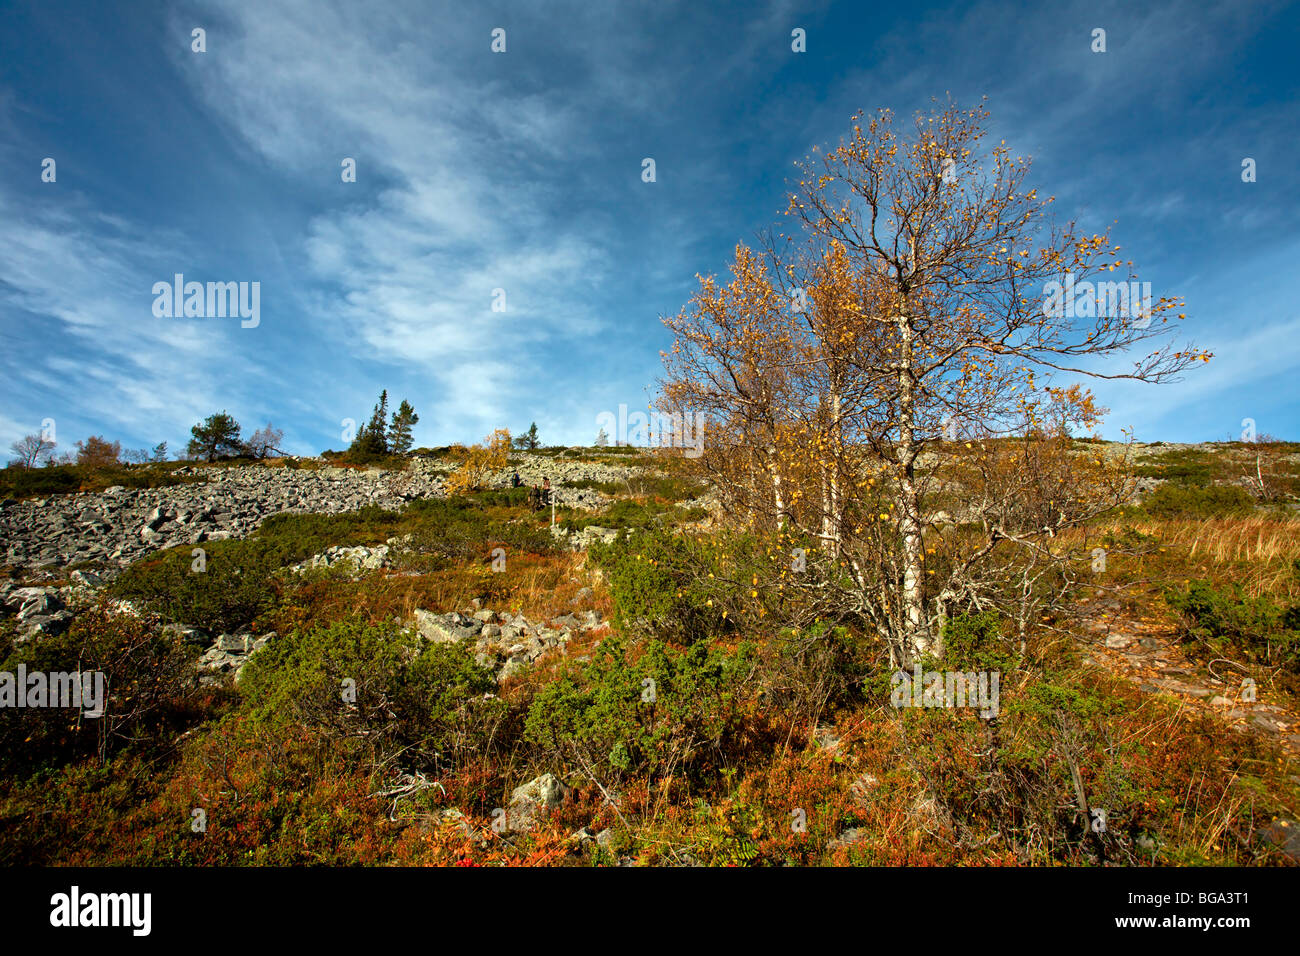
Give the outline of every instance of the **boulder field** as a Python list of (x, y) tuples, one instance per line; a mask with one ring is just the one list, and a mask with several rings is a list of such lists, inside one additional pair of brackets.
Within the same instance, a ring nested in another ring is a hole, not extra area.
[[(136, 489), (114, 486), (102, 492), (70, 494), (23, 500), (0, 499), (0, 562), (26, 572), (52, 572), (69, 565), (96, 563), (110, 568), (124, 566), (145, 555), (169, 547), (248, 536), (268, 517), (282, 513), (344, 513), (369, 505), (398, 510), (417, 498), (444, 497), (448, 465), (429, 458), (414, 458), (406, 470), (245, 466), (239, 467), (186, 467), (175, 473), (180, 477), (205, 479), (167, 487)], [(590, 510), (599, 508), (609, 499), (590, 489), (564, 487), (567, 483), (620, 481), (639, 470), (634, 467), (559, 460), (537, 455), (524, 455), (519, 464), (491, 475), (487, 488), (508, 488), (516, 470), (524, 484), (538, 484), (549, 476), (558, 504)]]

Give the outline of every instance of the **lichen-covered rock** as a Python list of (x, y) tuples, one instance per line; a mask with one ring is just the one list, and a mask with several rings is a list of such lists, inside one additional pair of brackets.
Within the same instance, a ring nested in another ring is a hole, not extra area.
[(559, 779), (550, 773), (545, 773), (516, 788), (512, 793), (507, 810), (507, 825), (512, 830), (526, 830), (531, 828), (540, 809), (553, 809), (561, 805), (566, 794), (566, 789)]
[(476, 636), (482, 626), (481, 622), (475, 621), (471, 618), (466, 618), (455, 612), (440, 614), (428, 610), (418, 609), (413, 612), (413, 625), (421, 636), (426, 640), (438, 643), (448, 643), (469, 640)]

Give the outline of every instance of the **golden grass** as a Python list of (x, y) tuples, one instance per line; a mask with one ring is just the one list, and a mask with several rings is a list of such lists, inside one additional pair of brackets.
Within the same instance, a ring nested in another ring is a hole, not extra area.
[(1284, 562), (1288, 563), (1300, 554), (1300, 520), (1267, 516), (1246, 516), (1170, 521), (1153, 524), (1149, 529), (1138, 526), (1138, 530), (1159, 534), (1164, 540), (1187, 548), (1188, 556), (1195, 560), (1208, 560), (1216, 564), (1245, 562), (1254, 564)]
[[(609, 613), (609, 596), (584, 566), (584, 554), (558, 553), (547, 555), (522, 554), (509, 559), (505, 571), (497, 573), (480, 564), (459, 567), (412, 578), (388, 578), (404, 591), (399, 611), (408, 617), (418, 607), (441, 611), (468, 609), (474, 597), (483, 598), (484, 606), (495, 610), (522, 613), (531, 620), (544, 620), (574, 611), (594, 608)], [(595, 594), (579, 602), (575, 599), (582, 587), (590, 587)]]
[(1249, 596), (1300, 594), (1300, 582), (1296, 578), (1293, 563), (1300, 554), (1300, 519), (1260, 515), (1249, 516), (1138, 522), (1131, 525), (1135, 530), (1154, 535), (1172, 552), (1182, 555), (1188, 564), (1197, 566), (1194, 573), (1190, 568), (1183, 573), (1223, 578), (1241, 585)]

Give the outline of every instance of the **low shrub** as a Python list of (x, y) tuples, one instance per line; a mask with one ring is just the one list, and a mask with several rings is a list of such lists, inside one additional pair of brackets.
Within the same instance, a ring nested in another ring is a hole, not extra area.
[(684, 774), (700, 780), (737, 758), (742, 735), (741, 714), (747, 710), (747, 686), (754, 672), (754, 650), (747, 644), (732, 652), (699, 644), (682, 651), (655, 639), (636, 652), (621, 637), (606, 639), (591, 662), (538, 689), (527, 715), (524, 735), (549, 761), (590, 774), (607, 785), (629, 775)]
[(527, 488), (480, 492), (471, 496), (446, 499), (422, 499), (411, 503), (404, 515), (405, 525), (411, 535), (410, 549), (425, 559), (417, 562), (424, 571), (443, 566), (449, 561), (486, 557), (492, 548), (501, 546), (511, 553), (549, 554), (556, 550), (556, 542), (548, 529), (523, 521), (509, 519), (506, 512), (492, 512), (526, 500)]
[(173, 472), (186, 463), (176, 462), (133, 466), (123, 465), (96, 466), (86, 465), (56, 465), (32, 468), (11, 467), (0, 469), (0, 498), (10, 497), (17, 498), (41, 497), (80, 492), (98, 492), (115, 485), (133, 489), (167, 487), (198, 480), (197, 476), (179, 476)]
[[(13, 645), (0, 664), (0, 671), (16, 675), (22, 666), (27, 674), (103, 674), (103, 714), (97, 717), (83, 716), (90, 703), (78, 710), (49, 706), (5, 710), (0, 725), (0, 771), (17, 776), (60, 765), (78, 757), (93, 756), (101, 763), (112, 754), (125, 749), (145, 750), (176, 730), (193, 704), (196, 692), (192, 650), (159, 629), (155, 621), (126, 614), (111, 614), (99, 607), (80, 614), (67, 632)], [(94, 684), (87, 685), (83, 676), (83, 686), (94, 694)]]
[(994, 612), (956, 614), (947, 621), (943, 633), (944, 658), (943, 667), (953, 670), (1009, 673), (1019, 665), (1019, 658), (1003, 635), (1002, 619)]
[(580, 531), (589, 526), (596, 526), (615, 529), (645, 529), (658, 527), (680, 515), (680, 510), (671, 505), (653, 501), (639, 501), (625, 498), (616, 501), (600, 514), (565, 518), (560, 523), (563, 528), (572, 532)]
[(491, 729), (504, 717), (505, 704), (493, 695), (497, 686), (493, 671), (476, 663), (467, 644), (429, 643), (394, 624), (368, 624), (353, 618), (279, 637), (252, 658), (241, 676), (240, 689), (252, 718), (272, 724), (291, 723), (322, 731), (333, 741), (347, 741), (382, 758), (400, 753), (403, 767), (431, 768), (460, 765), (487, 745)]
[[(276, 576), (281, 569), (335, 545), (375, 544), (390, 535), (402, 516), (372, 505), (354, 512), (336, 515), (312, 514), (279, 514), (267, 518), (254, 536), (246, 539), (206, 542), (198, 546), (185, 545), (157, 553), (135, 562), (113, 581), (110, 590), (114, 596), (135, 602), (170, 621), (203, 627), (218, 632), (232, 632), (252, 622), (272, 605), (280, 586)], [(192, 553), (197, 546), (204, 551), (201, 561)]]
[(1207, 517), (1249, 513), (1254, 507), (1254, 500), (1245, 489), (1234, 485), (1212, 485), (1201, 487), (1172, 483), (1165, 483), (1144, 498), (1142, 506), (1147, 513), (1157, 518)]
[(863, 697), (864, 682), (870, 678), (878, 661), (881, 643), (868, 640), (844, 627), (821, 622), (802, 630), (784, 630), (772, 645), (762, 671), (764, 697), (767, 705), (794, 721), (806, 723), (831, 717), (839, 710), (860, 703)]
[(565, 482), (566, 487), (594, 490), (611, 497), (624, 494), (636, 497), (657, 499), (668, 502), (678, 502), (697, 497), (706, 490), (706, 486), (695, 480), (680, 476), (649, 472), (643, 472), (630, 475), (626, 480), (599, 481), (591, 479), (583, 479)]
[(1293, 674), (1300, 674), (1300, 605), (1284, 608), (1267, 596), (1251, 598), (1243, 595), (1240, 587), (1236, 585), (1220, 588), (1207, 581), (1195, 580), (1182, 587), (1165, 590), (1165, 598), (1169, 605), (1180, 612), (1184, 621), (1183, 637), (1185, 641), (1200, 644), (1220, 656), (1233, 655), (1250, 663), (1281, 667)]
[(250, 623), (271, 606), (275, 593), (274, 575), (286, 563), (286, 555), (256, 540), (211, 542), (203, 544), (202, 571), (188, 546), (163, 551), (135, 562), (112, 582), (109, 592), (115, 597), (130, 601), (170, 621), (207, 628), (215, 633), (232, 632)]
[(619, 538), (608, 544), (594, 544), (589, 551), (595, 562), (604, 569), (614, 606), (616, 626), (633, 632), (654, 634), (687, 644), (722, 631), (725, 623), (722, 605), (712, 599), (715, 585), (710, 585), (709, 577), (715, 566), (714, 556), (705, 546), (689, 537), (658, 529)]

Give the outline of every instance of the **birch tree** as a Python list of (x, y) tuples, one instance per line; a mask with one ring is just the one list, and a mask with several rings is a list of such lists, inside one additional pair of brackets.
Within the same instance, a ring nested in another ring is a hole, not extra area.
[[(720, 288), (710, 276), (684, 313), (665, 322), (676, 335), (663, 387), (667, 401), (703, 411), (725, 437), (726, 453), (709, 456), (777, 526), (812, 533), (852, 583), (843, 606), (869, 621), (903, 662), (941, 654), (942, 623), (953, 609), (1002, 606), (1012, 593), (1022, 635), (1048, 581), (1060, 589), (1066, 563), (1060, 536), (1124, 499), (1123, 461), (1076, 454), (1069, 427), (1095, 428), (1103, 412), (1079, 383), (1097, 377), (1163, 383), (1209, 355), (1173, 340), (1179, 299), (1152, 299), (1108, 233), (1087, 235), (1072, 222), (1057, 228), (1047, 216), (1052, 201), (1027, 184), (1030, 163), (1003, 144), (984, 148), (988, 112), (947, 106), (919, 116), (906, 136), (886, 109), (862, 126), (860, 113), (840, 146), (805, 160), (787, 210), (796, 229), (768, 235), (760, 252), (738, 247), (731, 285)], [(933, 503), (958, 489), (961, 533), (936, 538)], [(754, 475), (767, 470), (771, 496), (756, 496)]]

